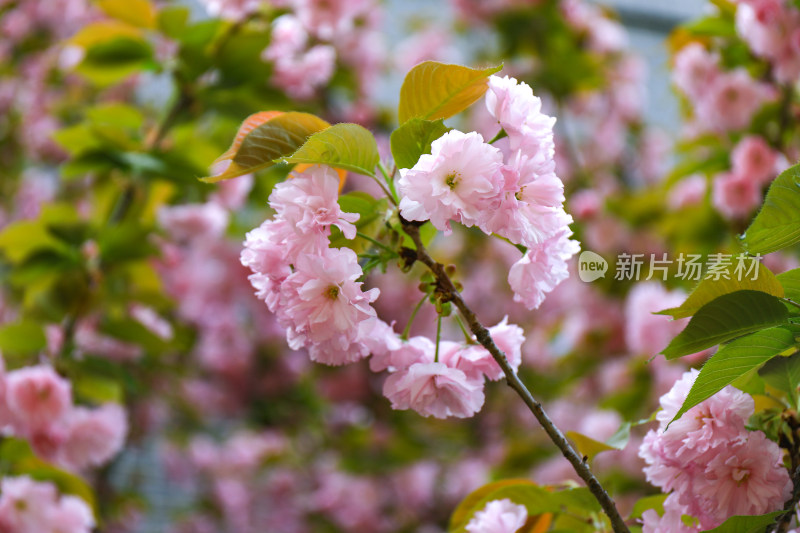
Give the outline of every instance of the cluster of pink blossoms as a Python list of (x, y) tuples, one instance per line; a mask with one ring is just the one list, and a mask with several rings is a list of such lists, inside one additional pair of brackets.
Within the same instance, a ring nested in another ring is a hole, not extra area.
[(378, 297), (379, 291), (375, 289), (364, 292), (357, 280), (364, 274), (355, 253), (348, 248), (330, 248), (328, 239), (332, 226), (338, 227), (347, 239), (356, 237), (355, 223), (360, 215), (342, 212), (337, 202), (339, 179), (337, 173), (328, 167), (315, 166), (275, 186), (268, 201), (277, 214), (248, 233), (240, 261), (254, 272), (249, 278), (257, 293), (287, 331), (287, 340), (293, 349), (307, 348), (312, 360), (331, 365), (339, 365), (356, 361), (370, 353), (365, 343), (377, 314), (370, 304)]
[(303, 100), (313, 97), (316, 91), (327, 84), (336, 70), (337, 60), (355, 69), (362, 93), (374, 79), (384, 59), (382, 40), (378, 31), (380, 10), (373, 0), (350, 0), (335, 2), (316, 0), (289, 0), (283, 3), (293, 11), (277, 18), (272, 25), (272, 43), (262, 52), (262, 59), (274, 64), (273, 84), (283, 90), (291, 97)]
[(95, 525), (92, 509), (81, 499), (72, 495), (60, 496), (53, 483), (32, 481), (28, 476), (12, 478), (4, 478), (0, 484), (0, 533), (40, 533), (47, 532), (70, 533), (90, 533)]
[[(391, 373), (384, 385), (384, 393), (396, 409), (413, 409), (423, 415), (441, 418), (473, 416), (484, 403), (484, 379), (496, 380), (503, 377), (502, 370), (488, 351), (478, 344), (443, 341), (438, 346), (428, 338), (420, 337), (404, 340), (387, 324), (378, 318), (371, 304), (378, 296), (378, 289), (363, 291), (358, 280), (364, 275), (355, 253), (347, 248), (330, 248), (331, 226), (336, 226), (348, 240), (356, 237), (357, 214), (342, 212), (338, 204), (338, 175), (328, 167), (315, 166), (275, 186), (269, 201), (277, 214), (247, 235), (241, 261), (254, 272), (249, 278), (258, 295), (277, 316), (278, 322), (286, 328), (289, 345), (294, 349), (307, 349), (312, 360), (331, 365), (351, 363), (371, 354), (370, 367), (375, 373), (386, 370)], [(522, 329), (504, 321), (489, 329), (495, 341), (506, 354), (512, 367), (518, 369), (524, 337)]]
[(412, 169), (401, 169), (398, 190), (401, 195), (400, 209), (402, 216), (409, 220), (421, 221), (430, 220), (433, 225), (447, 234), (451, 232), (450, 221), (479, 228), (489, 235), (495, 234), (527, 248), (527, 253), (510, 269), (509, 280), (515, 299), (530, 309), (539, 307), (547, 293), (568, 276), (567, 262), (579, 249), (578, 242), (569, 239), (572, 233), (568, 226), (573, 220), (564, 210), (563, 184), (555, 173), (553, 130), (555, 119), (541, 113), (541, 102), (527, 85), (512, 78), (491, 76), (486, 99), (487, 108), (508, 136), (490, 145), (476, 132), (464, 133), (453, 129), (432, 143), (431, 154), (422, 155)]
[(728, 172), (721, 173), (714, 178), (712, 193), (712, 203), (719, 212), (730, 218), (737, 218), (749, 216), (761, 203), (763, 188), (771, 182), (779, 172), (788, 166), (786, 158), (779, 152), (770, 147), (764, 138), (756, 135), (747, 135), (734, 148), (731, 155), (732, 169)]
[(694, 106), (696, 119), (695, 126), (703, 131), (709, 129), (722, 132), (740, 130), (749, 126), (754, 115), (765, 103), (774, 99), (776, 95), (773, 87), (752, 78), (746, 69), (741, 67), (728, 71), (721, 70), (719, 54), (708, 52), (700, 43), (691, 43), (682, 49), (675, 57), (673, 80), (676, 86), (687, 96)]
[[(644, 470), (649, 482), (670, 493), (664, 504), (664, 515), (660, 518), (652, 509), (643, 515), (644, 533), (691, 532), (714, 528), (733, 515), (757, 515), (780, 509), (791, 494), (792, 482), (782, 460), (782, 451), (776, 443), (767, 439), (761, 431), (746, 431), (745, 424), (754, 411), (753, 397), (728, 386), (712, 397), (694, 407), (666, 428), (681, 407), (698, 375), (697, 370), (686, 373), (660, 401), (662, 409), (658, 414), (659, 428), (648, 432), (638, 453), (648, 464)], [(683, 514), (697, 519), (691, 527), (681, 520)]]
[(127, 431), (127, 422), (124, 410), (118, 404), (107, 404), (95, 409), (73, 405), (70, 382), (59, 376), (50, 366), (26, 367), (6, 373), (0, 371), (0, 428), (14, 435), (28, 440), (37, 454), (68, 469), (79, 470), (104, 464), (121, 450)]
[(800, 75), (800, 11), (787, 0), (738, 0), (736, 15), (736, 29), (754, 53), (772, 63), (774, 76), (779, 83), (794, 83)]
[[(382, 340), (372, 343), (373, 356), (370, 360), (370, 368), (376, 372), (387, 370), (392, 374), (385, 380), (383, 392), (395, 409), (413, 409), (424, 416), (443, 418), (451, 416), (465, 418), (473, 415), (480, 410), (484, 402), (484, 379), (498, 380), (504, 377), (503, 371), (488, 351), (482, 345), (445, 341), (440, 341), (436, 360), (437, 346), (427, 337), (414, 337), (406, 341), (401, 340), (386, 323), (379, 323), (375, 331), (383, 331), (375, 337)], [(521, 346), (525, 339), (521, 328), (504, 320), (489, 329), (492, 339), (506, 355), (510, 365), (516, 371), (521, 362)]]

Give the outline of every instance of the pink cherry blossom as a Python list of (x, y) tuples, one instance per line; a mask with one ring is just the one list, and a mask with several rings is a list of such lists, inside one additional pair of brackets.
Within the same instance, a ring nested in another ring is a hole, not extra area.
[(294, 271), (281, 285), (281, 300), (278, 307), (278, 319), (288, 327), (287, 336), (293, 348), (309, 347), (312, 359), (328, 364), (337, 365), (354, 361), (366, 355), (366, 347), (356, 345), (361, 322), (377, 315), (369, 304), (378, 297), (379, 289), (362, 292), (361, 283), (355, 281), (363, 274), (353, 250), (345, 249), (327, 249), (323, 255), (301, 255), (297, 260)]
[(771, 148), (761, 136), (749, 135), (741, 139), (732, 152), (731, 157), (734, 173), (762, 185), (768, 183), (775, 178), (779, 159), (779, 153)]
[(383, 393), (391, 402), (394, 409), (413, 409), (423, 416), (432, 416), (436, 418), (446, 418), (452, 416), (460, 418), (471, 417), (480, 410), (484, 401), (483, 382), (471, 380), (460, 370), (451, 368), (440, 362), (430, 362), (428, 363), (416, 363), (404, 370), (391, 374), (384, 383)]
[(712, 204), (720, 213), (729, 218), (744, 218), (748, 216), (760, 205), (762, 197), (761, 189), (758, 182), (748, 176), (734, 171), (722, 173), (716, 176), (713, 181), (712, 196)]
[(467, 133), (451, 130), (432, 143), (431, 154), (422, 155), (413, 169), (400, 169), (401, 177), (398, 181), (398, 191), (401, 196), (400, 209), (402, 216), (408, 220), (424, 221), (429, 219), (434, 226), (447, 234), (451, 232), (450, 222), (455, 221), (471, 226), (479, 223), (485, 215), (484, 211), (490, 201), (497, 197), (502, 185), (502, 176), (499, 171), (502, 163), (502, 155), (498, 149), (484, 142), (482, 136), (475, 132)]
[(717, 54), (708, 52), (701, 43), (690, 43), (679, 51), (676, 55), (674, 61), (673, 81), (677, 87), (693, 100), (698, 100), (720, 73), (719, 58)]
[(471, 533), (516, 533), (525, 523), (528, 517), (528, 514), (525, 506), (516, 504), (508, 499), (490, 501), (484, 508), (476, 513), (464, 529)]
[(628, 348), (633, 353), (650, 355), (658, 353), (685, 327), (686, 320), (671, 320), (669, 316), (653, 314), (659, 311), (678, 306), (683, 303), (686, 296), (681, 290), (668, 291), (657, 281), (636, 284), (628, 294), (625, 305), (625, 337)]
[(529, 248), (525, 255), (511, 267), (508, 277), (508, 281), (514, 294), (514, 301), (520, 302), (529, 309), (538, 308), (544, 300), (545, 296), (569, 276), (567, 261), (580, 250), (578, 242), (570, 239), (571, 233), (568, 229), (545, 240), (540, 244)]
[(745, 69), (739, 68), (719, 74), (706, 89), (696, 108), (699, 123), (705, 127), (719, 131), (739, 130), (748, 126), (756, 112), (767, 102), (774, 99), (774, 93), (771, 88), (753, 79)]
[(61, 451), (62, 461), (75, 469), (83, 469), (89, 466), (96, 466), (104, 464), (121, 450), (128, 430), (127, 420), (125, 412), (121, 407), (115, 404), (107, 404), (99, 408), (92, 410), (80, 407), (75, 408), (70, 414), (67, 423), (68, 433)]
[(699, 204), (705, 196), (707, 189), (707, 180), (705, 176), (699, 174), (695, 174), (681, 180), (670, 190), (667, 202), (671, 208), (677, 210), (689, 206)]
[(761, 431), (749, 432), (745, 441), (733, 441), (713, 456), (707, 464), (704, 474), (696, 484), (696, 491), (704, 500), (703, 507), (706, 513), (721, 522), (733, 515), (758, 515), (781, 509), (792, 493), (792, 483), (787, 470), (783, 464), (783, 452), (775, 442), (768, 440)]
[(541, 113), (541, 100), (533, 94), (532, 89), (526, 83), (518, 83), (516, 79), (506, 76), (502, 78), (495, 76), (489, 76), (489, 88), (486, 94), (486, 105), (488, 110), (497, 120), (508, 135), (510, 150), (519, 150), (532, 159), (537, 159), (541, 161), (552, 160), (554, 156), (553, 127), (556, 119)]
[(163, 207), (158, 211), (158, 222), (176, 241), (209, 238), (219, 238), (224, 232), (228, 225), (228, 211), (218, 204), (209, 202), (202, 204), (191, 204)]
[(72, 407), (71, 384), (60, 376), (49, 366), (40, 365), (32, 367), (26, 367), (9, 373), (6, 378), (6, 390), (8, 406), (14, 416), (28, 426), (36, 428), (43, 428), (57, 422), (69, 412)]
[(293, 173), (287, 180), (276, 185), (269, 198), (270, 206), (276, 211), (279, 218), (296, 228), (297, 233), (321, 233), (329, 236), (330, 226), (337, 226), (347, 239), (354, 239), (357, 230), (353, 224), (359, 219), (359, 215), (342, 211), (338, 203), (339, 176), (331, 167), (315, 165), (300, 173)]

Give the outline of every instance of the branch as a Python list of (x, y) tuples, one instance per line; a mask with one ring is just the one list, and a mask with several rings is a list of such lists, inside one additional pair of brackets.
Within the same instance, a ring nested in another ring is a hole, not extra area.
[(610, 520), (615, 533), (629, 533), (629, 529), (625, 524), (613, 501), (592, 472), (586, 462), (571, 445), (564, 435), (545, 412), (540, 402), (535, 399), (509, 364), (505, 355), (494, 343), (488, 330), (482, 325), (473, 311), (469, 308), (445, 270), (444, 266), (431, 258), (421, 240), (418, 225), (401, 218), (403, 228), (416, 245), (416, 259), (426, 265), (435, 275), (438, 285), (444, 296), (456, 306), (466, 321), (469, 328), (478, 340), (491, 354), (503, 370), (508, 384), (521, 398), (566, 459), (570, 462), (577, 474), (586, 484)]

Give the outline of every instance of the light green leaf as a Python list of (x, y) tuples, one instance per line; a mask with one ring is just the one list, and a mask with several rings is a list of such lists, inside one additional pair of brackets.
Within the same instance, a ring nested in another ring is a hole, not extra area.
[(795, 165), (782, 173), (774, 180), (769, 189), (762, 208), (744, 234), (740, 237), (745, 248), (752, 254), (767, 254), (792, 245), (800, 241), (800, 165)]
[(294, 154), (282, 160), (290, 163), (307, 164), (321, 164), (343, 169), (369, 176), (375, 176), (374, 170), (380, 159), (376, 141), (371, 132), (360, 125), (345, 123), (340, 123), (314, 134)]
[(686, 412), (693, 407), (714, 395), (726, 386), (765, 363), (785, 350), (795, 345), (794, 335), (789, 331), (782, 328), (769, 328), (732, 341), (719, 349), (703, 366), (687, 397), (682, 406), (670, 423), (678, 419)]
[(646, 496), (640, 499), (635, 503), (631, 513), (630, 518), (640, 518), (645, 511), (652, 509), (656, 510), (659, 515), (663, 515), (663, 504), (668, 495), (666, 494), (655, 494), (657, 495)]
[(431, 154), (431, 143), (450, 130), (441, 119), (434, 121), (412, 118), (392, 133), (390, 139), (391, 150), (397, 168), (412, 168), (417, 162), (422, 154)]
[(700, 308), (686, 327), (662, 352), (669, 360), (694, 353), (740, 336), (783, 323), (788, 315), (788, 311), (781, 301), (776, 297), (760, 291), (744, 290), (722, 295)]
[(292, 154), (305, 143), (311, 135), (329, 127), (329, 123), (314, 115), (308, 113), (268, 111), (254, 114), (247, 118), (240, 127), (230, 149), (215, 161), (231, 160), (231, 164), (220, 174), (199, 179), (210, 184), (211, 183), (229, 179), (262, 169), (274, 164), (276, 160)]
[(7, 354), (18, 355), (35, 355), (46, 347), (46, 340), (42, 326), (36, 322), (28, 321), (21, 321), (3, 325), (0, 329), (0, 352)]
[(775, 519), (783, 513), (783, 511), (776, 511), (765, 515), (749, 516), (734, 516), (729, 518), (721, 525), (713, 529), (704, 531), (704, 533), (761, 533), (770, 525), (774, 523)]
[(431, 61), (425, 61), (411, 69), (407, 75), (401, 88), (398, 111), (399, 122), (402, 124), (412, 118), (417, 117), (428, 120), (445, 119), (467, 108), (484, 94), (488, 87), (488, 76), (502, 70), (502, 65), (481, 70), (458, 65), (447, 64)]
[(768, 268), (761, 263), (756, 261), (759, 275), (748, 274), (746, 269), (750, 267), (749, 260), (745, 258), (743, 270), (736, 273), (737, 261), (735, 260), (726, 268), (725, 273), (730, 279), (725, 279), (722, 275), (716, 280), (711, 278), (702, 280), (683, 303), (679, 307), (663, 310), (656, 314), (671, 315), (675, 320), (692, 316), (703, 306), (720, 296), (742, 290), (760, 291), (778, 297), (784, 297), (784, 289), (781, 284)]
[(777, 275), (776, 278), (781, 284), (784, 290), (784, 296), (789, 299), (793, 300), (795, 302), (800, 303), (800, 267)]
[(767, 362), (759, 371), (761, 378), (769, 385), (790, 395), (793, 399), (797, 393), (797, 388), (800, 383), (800, 353), (796, 353), (788, 357), (776, 357)]
[(99, 7), (109, 16), (128, 23), (134, 26), (146, 28), (154, 28), (156, 20), (156, 11), (152, 4), (147, 0), (98, 0)]

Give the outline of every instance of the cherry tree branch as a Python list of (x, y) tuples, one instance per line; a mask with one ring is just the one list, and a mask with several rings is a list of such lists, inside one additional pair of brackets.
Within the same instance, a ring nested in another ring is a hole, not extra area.
[(466, 321), (469, 328), (480, 344), (486, 348), (501, 367), (506, 377), (507, 383), (520, 397), (539, 422), (553, 442), (572, 466), (578, 475), (586, 484), (610, 520), (615, 533), (629, 533), (629, 530), (611, 498), (591, 471), (586, 461), (571, 445), (561, 430), (557, 427), (544, 410), (540, 402), (535, 399), (510, 365), (505, 355), (494, 342), (487, 328), (482, 325), (475, 314), (463, 299), (442, 264), (432, 259), (421, 240), (419, 232), (419, 225), (401, 218), (403, 229), (413, 241), (417, 251), (409, 250), (409, 255), (427, 266), (435, 276), (437, 281), (437, 290), (441, 292), (443, 298), (453, 303), (458, 309)]

